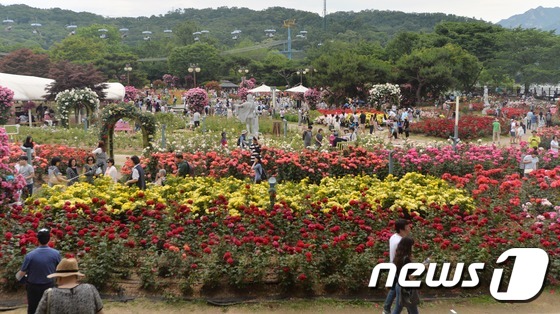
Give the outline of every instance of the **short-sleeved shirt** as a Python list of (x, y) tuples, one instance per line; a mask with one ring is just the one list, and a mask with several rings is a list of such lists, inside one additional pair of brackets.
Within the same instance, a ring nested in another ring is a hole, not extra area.
[(27, 177), (32, 175), (34, 174), (34, 170), (33, 166), (27, 164), (24, 166), (20, 166), (19, 171), (18, 169), (19, 174), (20, 174), (26, 178), (26, 179), (25, 180), (27, 185), (33, 184), (33, 178), (27, 178)]
[(392, 262), (394, 261), (394, 257), (396, 253), (396, 250), (398, 245), (402, 239), (402, 236), (396, 233), (392, 235), (389, 240), (389, 250), (390, 262)]
[(55, 272), (57, 266), (61, 259), (59, 251), (58, 251), (47, 246), (40, 246), (29, 253), (25, 256), (23, 266), (22, 264), (21, 270), (27, 273), (29, 283), (39, 285), (52, 283), (52, 279), (47, 278), (47, 276)]
[(496, 132), (500, 131), (500, 123), (498, 121), (494, 121), (492, 125), (493, 127), (493, 131)]
[[(532, 155), (528, 154), (523, 158), (524, 168), (526, 170), (536, 170), (539, 159), (538, 157), (533, 157)], [(524, 163), (527, 162), (529, 163)]]
[(531, 136), (528, 140), (529, 146), (532, 148), (538, 148), (539, 145), (541, 141), (540, 137), (536, 136)]
[(95, 287), (89, 284), (80, 284), (75, 287), (70, 289), (60, 288), (53, 288), (45, 291), (36, 311), (36, 313), (42, 314), (45, 313), (68, 313), (93, 314), (97, 313), (103, 309), (103, 304), (98, 291)]

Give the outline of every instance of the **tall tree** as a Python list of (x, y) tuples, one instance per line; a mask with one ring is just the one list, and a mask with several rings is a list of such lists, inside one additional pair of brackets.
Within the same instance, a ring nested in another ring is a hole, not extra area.
[(453, 70), (450, 64), (451, 52), (445, 48), (424, 48), (413, 51), (409, 54), (403, 56), (398, 60), (397, 65), (401, 77), (414, 86), (416, 90), (416, 100), (419, 102), (422, 96), (429, 91), (436, 97), (441, 92), (451, 87), (454, 83)]
[(191, 74), (188, 70), (191, 64), (197, 64), (201, 71), (196, 74), (197, 85), (205, 81), (212, 80), (220, 76), (220, 73), (227, 73), (227, 69), (222, 69), (222, 58), (216, 48), (206, 43), (196, 43), (192, 45), (182, 47), (178, 47), (172, 50), (168, 60), (168, 66), (170, 73), (179, 77), (184, 77)]
[(314, 80), (318, 86), (322, 86), (326, 90), (332, 95), (332, 101), (338, 104), (342, 103), (346, 97), (353, 97), (366, 98), (367, 84), (386, 82), (390, 75), (390, 65), (383, 61), (375, 59), (368, 55), (361, 55), (350, 45), (338, 42), (334, 42), (326, 45), (321, 56), (314, 60), (312, 65), (318, 71), (314, 75)]
[(67, 61), (84, 64), (93, 62), (98, 59), (107, 52), (107, 44), (98, 39), (75, 36), (70, 36), (60, 42), (55, 44), (51, 50), (51, 56), (54, 62)]
[(12, 74), (46, 77), (48, 75), (50, 66), (50, 60), (48, 54), (43, 54), (35, 53), (31, 50), (26, 48), (18, 50), (12, 52), (0, 59), (0, 72)]
[(53, 65), (48, 76), (56, 81), (47, 88), (47, 100), (53, 100), (59, 92), (72, 89), (81, 89), (87, 87), (98, 93), (99, 99), (104, 99), (106, 95), (103, 90), (106, 86), (104, 76), (90, 64), (86, 65), (76, 64), (66, 61), (62, 61)]

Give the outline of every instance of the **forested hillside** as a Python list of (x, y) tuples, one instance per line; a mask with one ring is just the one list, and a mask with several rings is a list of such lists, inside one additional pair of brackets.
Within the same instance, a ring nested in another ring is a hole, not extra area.
[[(510, 29), (490, 23), (441, 14), (409, 14), (385, 11), (339, 12), (328, 15), (324, 31), (322, 18), (318, 14), (282, 8), (255, 11), (244, 8), (195, 9), (179, 10), (160, 16), (106, 19), (98, 15), (60, 10), (40, 10), (21, 5), (0, 7), (14, 23), (4, 23), (5, 30), (0, 31), (0, 51), (6, 52), (0, 59), (0, 72), (64, 79), (79, 73), (86, 83), (94, 76), (100, 81), (119, 81), (125, 84), (141, 87), (154, 82), (169, 86), (191, 87), (225, 79), (239, 84), (243, 76), (268, 85), (282, 87), (302, 84), (324, 89), (333, 101), (340, 101), (347, 97), (363, 97), (371, 84), (390, 82), (409, 86), (405, 96), (406, 100), (412, 102), (457, 90), (467, 93), (486, 85), (497, 90), (515, 91), (522, 85), (556, 83), (560, 80), (560, 36), (548, 31), (518, 28)], [(282, 28), (283, 21), (295, 19), (292, 29), (292, 54), (286, 52), (287, 29)], [(266, 37), (266, 29), (276, 29), (274, 37)], [(193, 68), (199, 68), (195, 78)]]
[[(125, 28), (129, 30), (122, 42), (131, 46), (138, 46), (144, 41), (145, 31), (152, 32), (151, 39), (161, 39), (166, 37), (165, 29), (173, 31), (170, 39), (181, 41), (195, 41), (192, 33), (204, 30), (210, 31), (201, 35), (226, 49), (234, 46), (242, 39), (247, 39), (253, 42), (261, 42), (267, 39), (265, 29), (276, 29), (276, 39), (287, 39), (287, 29), (282, 27), (284, 20), (295, 19), (296, 23), (293, 29), (294, 40), (300, 31), (308, 31), (307, 40), (314, 45), (325, 40), (335, 38), (347, 41), (366, 40), (379, 40), (385, 43), (395, 34), (402, 31), (431, 32), (435, 25), (443, 21), (472, 21), (472, 19), (439, 13), (427, 14), (409, 14), (401, 12), (391, 11), (338, 12), (327, 15), (326, 30), (323, 30), (323, 18), (315, 13), (278, 7), (257, 11), (245, 8), (191, 9), (181, 9), (158, 16), (131, 18), (106, 18), (90, 13), (56, 9), (38, 9), (23, 5), (0, 6), (3, 19), (13, 20), (13, 23), (3, 23), (4, 31), (0, 33), (0, 50), (5, 51), (15, 46), (40, 47), (47, 50), (56, 42), (68, 36), (73, 29), (66, 26), (74, 25), (80, 28), (97, 24), (100, 29), (111, 27), (117, 30)], [(241, 30), (238, 40), (233, 40), (231, 33), (235, 30)], [(42, 24), (38, 27), (32, 27), (31, 24)], [(185, 25), (189, 26), (187, 32)]]

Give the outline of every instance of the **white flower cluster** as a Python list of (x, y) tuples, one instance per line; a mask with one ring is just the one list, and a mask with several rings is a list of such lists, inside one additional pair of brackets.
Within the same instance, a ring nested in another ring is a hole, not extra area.
[(95, 111), (99, 105), (99, 100), (97, 94), (91, 89), (87, 87), (83, 89), (76, 89), (66, 90), (61, 92), (56, 95), (55, 100), (58, 105), (58, 112), (62, 120), (68, 120), (69, 112), (71, 108), (76, 108), (80, 105), (87, 107), (92, 111)]
[(373, 85), (369, 91), (370, 99), (372, 103), (378, 102), (383, 99), (390, 101), (396, 104), (399, 104), (401, 99), (401, 91), (399, 85), (395, 84), (386, 83), (384, 84), (379, 84)]

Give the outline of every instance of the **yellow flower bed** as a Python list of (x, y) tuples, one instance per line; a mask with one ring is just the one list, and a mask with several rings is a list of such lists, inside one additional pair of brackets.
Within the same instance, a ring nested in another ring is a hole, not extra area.
[[(113, 183), (107, 179), (97, 179), (95, 186), (85, 183), (77, 183), (70, 187), (57, 187), (51, 188), (44, 186), (43, 192), (33, 201), (37, 208), (43, 208), (47, 205), (54, 209), (61, 208), (68, 202), (72, 206), (78, 203), (86, 204), (93, 210), (98, 209), (103, 200), (107, 212), (116, 214), (160, 203), (169, 206), (187, 205), (194, 213), (209, 214), (209, 209), (216, 206), (216, 200), (221, 198), (227, 200), (227, 209), (230, 215), (238, 215), (240, 207), (253, 205), (265, 210), (269, 205), (268, 184), (255, 184), (233, 178), (215, 179), (207, 177), (198, 177), (183, 179), (171, 179), (166, 186), (149, 186), (145, 192), (135, 188)], [(474, 209), (474, 202), (467, 192), (453, 187), (441, 179), (414, 173), (409, 173), (400, 179), (389, 177), (383, 181), (371, 176), (348, 176), (341, 178), (325, 177), (319, 185), (309, 183), (305, 180), (298, 183), (288, 182), (277, 185), (277, 203), (284, 202), (294, 210), (308, 210), (311, 203), (319, 204), (321, 210), (328, 211), (335, 207), (349, 209), (354, 205), (353, 201), (370, 203), (373, 208), (393, 209), (402, 208), (412, 211), (427, 210), (429, 205), (433, 203), (440, 205), (457, 205), (466, 210)]]

